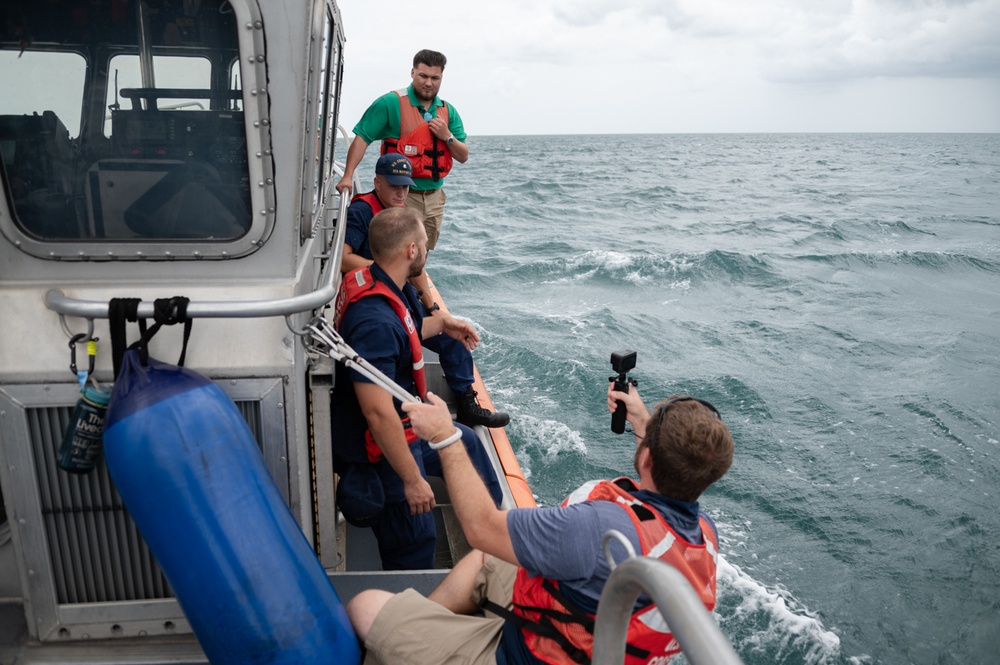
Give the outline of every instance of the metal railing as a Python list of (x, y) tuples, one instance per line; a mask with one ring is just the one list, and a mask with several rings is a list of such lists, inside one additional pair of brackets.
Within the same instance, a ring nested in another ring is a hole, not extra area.
[(742, 665), (742, 661), (717, 625), (688, 581), (677, 569), (658, 559), (634, 556), (630, 546), (626, 547), (632, 556), (616, 566), (610, 559), (609, 540), (614, 537), (624, 541), (624, 536), (610, 530), (604, 537), (604, 550), (613, 569), (600, 598), (596, 618), (592, 663), (596, 665), (617, 665), (624, 662), (628, 626), (635, 602), (641, 593), (645, 593), (652, 598), (691, 665)]
[[(327, 260), (319, 287), (310, 293), (281, 299), (249, 301), (212, 301), (202, 302), (192, 301), (188, 304), (186, 313), (189, 318), (260, 318), (280, 316), (288, 317), (303, 312), (313, 312), (333, 300), (339, 287), (340, 272), (339, 259), (346, 223), (346, 210), (350, 197), (341, 195), (339, 203), (337, 229)], [(81, 317), (88, 320), (105, 319), (109, 316), (109, 302), (83, 300), (67, 297), (59, 289), (51, 289), (45, 293), (44, 301), (47, 308), (63, 316)], [(154, 301), (139, 302), (137, 313), (138, 318), (152, 318), (154, 314)]]

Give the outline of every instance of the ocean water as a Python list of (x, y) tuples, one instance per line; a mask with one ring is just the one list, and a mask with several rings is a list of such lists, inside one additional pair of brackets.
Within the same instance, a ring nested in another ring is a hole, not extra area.
[(472, 137), (470, 160), (449, 175), (443, 237), (427, 266), (453, 311), (474, 321), (484, 339), (475, 356), (495, 402), (513, 415), (508, 434), (539, 503), (553, 505), (586, 479), (631, 473), (633, 437), (612, 435), (605, 399), (612, 350), (636, 349), (639, 391), (649, 404), (678, 391), (708, 399), (719, 408), (738, 446), (733, 469), (702, 497), (702, 505), (718, 522), (722, 544), (717, 619), (746, 663), (1000, 663), (1000, 149), (1000, 135), (831, 135), (680, 135)]

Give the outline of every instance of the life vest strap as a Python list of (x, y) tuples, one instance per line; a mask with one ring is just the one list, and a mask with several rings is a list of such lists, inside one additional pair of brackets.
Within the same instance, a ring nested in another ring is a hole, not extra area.
[(552, 640), (558, 644), (573, 662), (583, 665), (591, 665), (591, 658), (583, 651), (572, 644), (549, 620), (545, 618), (545, 623), (531, 621), (483, 597), (480, 603), (480, 608), (491, 612), (511, 622), (519, 628), (528, 630), (541, 636)]
[[(480, 607), (508, 620), (518, 627), (555, 641), (574, 662), (589, 665), (591, 660), (586, 653), (571, 643), (567, 637), (554, 626), (553, 619), (562, 623), (572, 623), (581, 625), (588, 633), (593, 634), (594, 630), (595, 618), (585, 612), (561, 592), (555, 584), (546, 578), (541, 585), (570, 613), (565, 613), (546, 608), (517, 605), (521, 610), (539, 614), (541, 618), (536, 622), (496, 604), (485, 598), (480, 603)], [(651, 652), (626, 642), (626, 653), (636, 658), (645, 659), (649, 657)]]

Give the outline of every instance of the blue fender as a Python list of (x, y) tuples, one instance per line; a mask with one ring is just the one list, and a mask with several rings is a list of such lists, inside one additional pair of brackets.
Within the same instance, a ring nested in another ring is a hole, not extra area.
[(105, 424), (104, 447), (107, 466), (122, 499), (164, 573), (210, 662), (216, 665), (330, 663), (354, 665), (360, 661), (359, 647), (342, 603), (270, 475), (250, 429), (229, 397), (207, 378), (188, 369), (149, 359), (149, 366), (142, 366), (136, 350), (129, 350), (114, 388)]

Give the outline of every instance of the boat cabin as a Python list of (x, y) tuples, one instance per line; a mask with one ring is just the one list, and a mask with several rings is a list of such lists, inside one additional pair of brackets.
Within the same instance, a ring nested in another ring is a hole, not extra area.
[[(352, 534), (336, 513), (329, 416), (333, 362), (312, 349), (305, 326), (323, 314), (338, 289), (345, 203), (333, 188), (343, 170), (334, 162), (345, 37), (338, 8), (332, 0), (289, 3), (252, 0), (5, 0), (0, 7), (0, 307), (7, 343), (0, 345), (0, 661), (124, 662), (205, 662), (188, 622), (101, 462), (90, 474), (71, 474), (57, 468), (55, 456), (82, 388), (73, 366), (86, 374), (94, 351), (91, 376), (106, 387), (112, 380), (110, 298), (140, 298), (138, 317), (152, 318), (155, 300), (184, 295), (193, 324), (185, 365), (212, 379), (234, 401), (252, 431), (273, 479), (327, 572), (345, 599), (361, 587), (432, 587), (444, 569), (376, 581), (380, 564), (366, 529)], [(176, 363), (182, 347), (181, 326), (164, 327), (149, 345), (151, 355)], [(451, 548), (458, 536), (443, 540), (442, 569), (451, 565)], [(446, 384), (430, 372), (435, 391), (448, 395)]]

